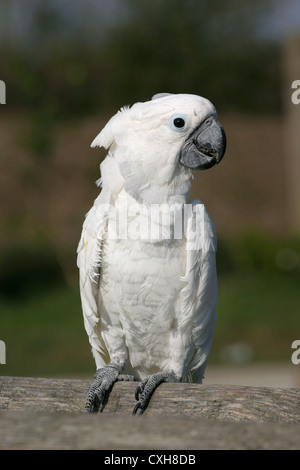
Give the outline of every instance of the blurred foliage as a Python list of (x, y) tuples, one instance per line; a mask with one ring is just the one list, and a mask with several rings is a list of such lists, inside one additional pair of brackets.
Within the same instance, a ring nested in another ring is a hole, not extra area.
[[(49, 126), (49, 115), (54, 119), (76, 116), (148, 99), (155, 93), (164, 91), (196, 93), (208, 97), (220, 109), (247, 112), (278, 112), (280, 108), (279, 46), (259, 38), (257, 25), (269, 6), (270, 1), (247, 0), (243, 2), (214, 0), (188, 0), (184, 2), (177, 0), (155, 0), (148, 2), (129, 0), (122, 2), (122, 14), (105, 24), (105, 16), (98, 18), (98, 31), (79, 31), (63, 18), (64, 11), (45, 0), (43, 7), (36, 9), (30, 36), (24, 43), (5, 41), (0, 45), (2, 79), (7, 83), (9, 107), (37, 110), (46, 110), (45, 118)], [(33, 146), (40, 146), (40, 142), (34, 142)]]
[(64, 285), (64, 277), (63, 272), (54, 252), (49, 246), (24, 246), (20, 245), (8, 248), (1, 254), (0, 261), (0, 295), (9, 300), (18, 301), (22, 301), (26, 298), (45, 292), (49, 292), (55, 287)]
[(283, 277), (300, 282), (300, 240), (299, 236), (278, 237), (272, 237), (256, 232), (248, 232), (233, 239), (227, 240), (219, 239), (217, 257), (218, 271), (221, 276), (225, 276), (233, 274), (238, 274), (242, 275), (247, 274), (254, 275), (257, 273), (267, 276), (276, 277)]
[(38, 108), (37, 111), (32, 113), (31, 122), (31, 129), (29, 133), (23, 138), (22, 142), (22, 146), (31, 153), (35, 156), (42, 160), (46, 157), (48, 157), (52, 154), (54, 143), (53, 135), (52, 130), (55, 120), (55, 110), (48, 105), (42, 108)]
[(207, 0), (198, 1), (190, 0), (185, 2), (170, 0), (156, 0), (152, 2), (140, 2), (136, 0), (129, 0), (130, 14), (124, 23), (116, 25), (106, 43), (105, 58), (104, 62), (108, 68), (110, 84), (119, 103), (127, 96), (133, 101), (151, 97), (154, 91), (181, 92), (196, 93), (207, 97), (213, 101), (218, 109), (237, 110), (244, 112), (279, 111), (279, 59), (277, 46), (262, 42), (257, 35), (257, 21), (270, 2), (246, 1), (242, 4), (232, 0), (225, 2), (218, 0), (211, 1)]

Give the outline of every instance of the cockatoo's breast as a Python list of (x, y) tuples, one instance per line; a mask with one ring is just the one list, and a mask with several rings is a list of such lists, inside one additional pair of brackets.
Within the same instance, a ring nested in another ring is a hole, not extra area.
[[(128, 351), (129, 365), (140, 377), (161, 370), (167, 370), (171, 367), (167, 362), (171, 356), (169, 352), (172, 335), (177, 328), (181, 310), (179, 293), (186, 284), (180, 279), (185, 276), (186, 264), (186, 255), (185, 242), (183, 238), (176, 239), (172, 237), (163, 239), (152, 238), (146, 238), (146, 233), (138, 235), (138, 228), (141, 223), (141, 215), (132, 215), (128, 220), (127, 234), (122, 233), (122, 238), (108, 236), (102, 248), (102, 265), (99, 290), (99, 306), (101, 311), (103, 338), (106, 343), (106, 332), (109, 332), (110, 324), (118, 319), (120, 329), (123, 334)], [(130, 232), (130, 225), (132, 231), (134, 226), (136, 231)], [(156, 224), (152, 230), (158, 229)], [(151, 236), (150, 226), (147, 227)], [(171, 226), (170, 231), (174, 233)], [(113, 215), (112, 220), (116, 221)]]

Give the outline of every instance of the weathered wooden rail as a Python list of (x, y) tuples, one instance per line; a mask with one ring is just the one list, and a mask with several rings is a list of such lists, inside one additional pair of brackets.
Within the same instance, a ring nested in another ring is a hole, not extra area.
[(131, 412), (135, 403), (134, 394), (136, 384), (131, 382), (119, 382), (115, 384), (103, 413), (95, 415), (83, 415), (84, 404), (90, 381), (77, 379), (0, 377), (0, 449), (22, 448), (96, 449), (169, 449), (274, 448), (284, 448), (293, 449), (300, 448), (299, 424), (300, 420), (300, 389), (282, 389), (220, 385), (174, 384), (162, 384), (156, 391), (145, 414), (141, 417), (132, 417)]

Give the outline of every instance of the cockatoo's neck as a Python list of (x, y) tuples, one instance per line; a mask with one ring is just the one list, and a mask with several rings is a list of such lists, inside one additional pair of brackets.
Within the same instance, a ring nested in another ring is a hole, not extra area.
[[(171, 205), (176, 204), (184, 204), (188, 203), (190, 184), (192, 174), (191, 170), (183, 167), (171, 169), (164, 174), (160, 173), (158, 178), (153, 177), (148, 180), (145, 178), (141, 178), (142, 168), (133, 169), (125, 175), (122, 174), (123, 167), (121, 163), (121, 169), (117, 161), (109, 154), (100, 166), (101, 172), (101, 180), (103, 187), (107, 188), (116, 200), (121, 191), (125, 191), (130, 197), (133, 200), (139, 204), (167, 204)], [(170, 170), (173, 172), (172, 176), (169, 176)]]
[(187, 204), (189, 197), (189, 193), (190, 185), (188, 179), (185, 183), (181, 182), (177, 188), (173, 181), (171, 185), (160, 185), (152, 184), (147, 188), (143, 188), (139, 193), (136, 199), (141, 203), (150, 204), (166, 204), (170, 205), (177, 204)]

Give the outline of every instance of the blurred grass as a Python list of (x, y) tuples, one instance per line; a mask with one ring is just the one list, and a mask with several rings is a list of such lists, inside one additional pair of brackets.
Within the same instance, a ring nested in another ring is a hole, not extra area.
[(62, 286), (33, 297), (20, 299), (14, 301), (3, 298), (0, 299), (1, 320), (1, 338), (6, 344), (6, 365), (2, 365), (0, 371), (1, 375), (30, 376), (58, 376), (63, 375), (68, 376), (89, 373), (94, 370), (94, 365), (83, 324), (79, 293), (67, 287)]
[[(211, 353), (210, 362), (221, 362), (223, 348), (231, 344), (244, 344), (248, 345), (253, 355), (253, 361), (290, 361), (292, 341), (300, 336), (300, 317), (299, 313), (300, 303), (300, 297), (299, 282), (293, 281), (283, 276), (273, 277), (267, 277), (260, 272), (252, 275), (236, 276), (232, 275), (219, 280), (219, 292), (218, 319), (216, 324), (214, 340)], [(240, 362), (236, 359), (235, 363)]]
[[(300, 332), (300, 293), (299, 238), (273, 239), (255, 234), (249, 234), (234, 241), (220, 241), (218, 253), (219, 289), (218, 319), (209, 364), (222, 362), (222, 353), (230, 344), (247, 344), (253, 354), (252, 361), (290, 361), (292, 340), (298, 339)], [(0, 300), (1, 323), (0, 338), (6, 343), (7, 353), (7, 365), (1, 365), (0, 375), (45, 376), (77, 376), (89, 374), (94, 371), (94, 363), (83, 324), (78, 287), (71, 288), (62, 282), (55, 285), (38, 284), (39, 270), (35, 279), (33, 273), (26, 280), (28, 290), (19, 290), (17, 295), (12, 294), (12, 290), (1, 291)], [(30, 288), (30, 284), (34, 284), (36, 289)], [(44, 265), (50, 270), (50, 263)], [(48, 272), (49, 280), (52, 275)], [(56, 273), (55, 262), (53, 268)]]
[(217, 261), (219, 276), (219, 291), (218, 320), (216, 324), (215, 335), (210, 360), (220, 362), (222, 355), (222, 350), (231, 344), (243, 344), (248, 346), (252, 353), (252, 361), (290, 361), (292, 341), (298, 337), (300, 333), (300, 237), (272, 237), (249, 232), (233, 240), (226, 242), (220, 240)]

